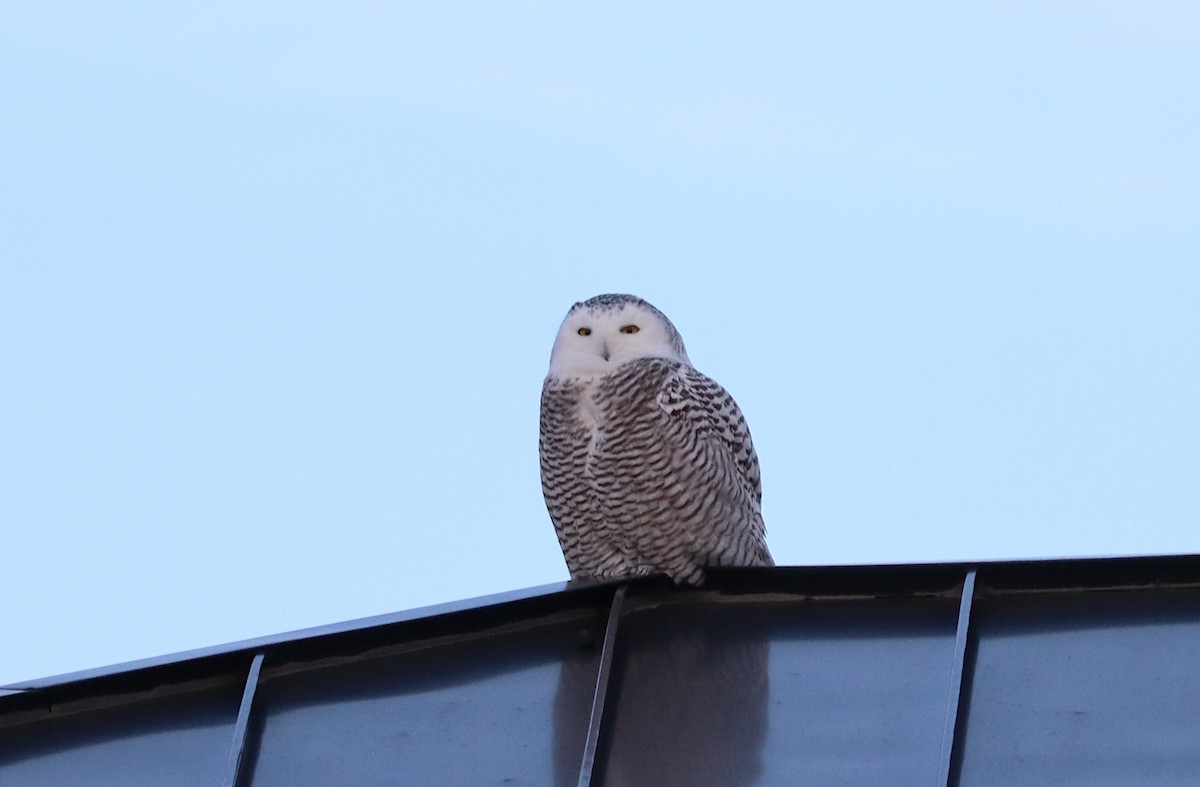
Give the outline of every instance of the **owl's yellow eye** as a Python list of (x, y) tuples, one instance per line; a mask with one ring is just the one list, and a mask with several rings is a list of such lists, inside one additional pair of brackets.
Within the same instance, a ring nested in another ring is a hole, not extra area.
[(583, 336), (587, 336), (591, 334), (592, 330), (586, 327), (582, 327), (577, 330), (578, 335)]
[(623, 333), (628, 334), (632, 334), (636, 333), (641, 329), (636, 325), (631, 324), (623, 326), (618, 330)]

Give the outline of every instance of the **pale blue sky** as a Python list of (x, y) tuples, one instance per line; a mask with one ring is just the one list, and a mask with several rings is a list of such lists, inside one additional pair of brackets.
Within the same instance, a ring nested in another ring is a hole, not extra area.
[(1200, 552), (1200, 13), (1192, 3), (799, 4), (329, 3), (19, 3), (0, 9), (0, 556), (0, 684), (567, 578), (541, 498), (536, 459), (538, 396), (556, 326), (572, 302), (605, 291), (638, 293), (665, 311), (682, 331), (694, 363), (733, 392), (749, 420), (763, 465), (769, 544), (782, 565)]

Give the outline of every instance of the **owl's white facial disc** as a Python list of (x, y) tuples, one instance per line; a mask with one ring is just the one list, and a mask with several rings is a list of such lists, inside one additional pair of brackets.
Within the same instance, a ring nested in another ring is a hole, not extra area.
[(576, 305), (568, 314), (558, 332), (551, 355), (549, 375), (557, 379), (588, 378), (604, 375), (633, 360), (651, 357), (679, 361), (690, 365), (679, 334), (661, 312), (634, 296), (599, 296)]

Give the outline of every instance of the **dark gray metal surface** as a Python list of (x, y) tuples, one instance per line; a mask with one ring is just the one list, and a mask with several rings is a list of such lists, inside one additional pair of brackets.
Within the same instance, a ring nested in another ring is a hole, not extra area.
[(975, 613), (978, 635), (962, 759), (962, 785), (1200, 785), (1200, 591), (1149, 590), (1138, 593), (1120, 592), (1079, 595), (1038, 595), (994, 598), (978, 601)]
[[(768, 775), (790, 760), (780, 778), (763, 782), (778, 784), (850, 782), (865, 784), (928, 784), (933, 779), (946, 713), (946, 699), (954, 649), (957, 599), (919, 597), (812, 603), (808, 615), (797, 615), (789, 630), (772, 645), (771, 698), (775, 701), (769, 721), (772, 733), (765, 755)], [(771, 744), (780, 737), (784, 738), (772, 751)]]
[(238, 705), (237, 691), (225, 690), (124, 703), (102, 709), (59, 716), (50, 712), (38, 721), (0, 729), (0, 785), (18, 787), (63, 787), (67, 785), (153, 787), (210, 787), (220, 783), (229, 751), (229, 743)]
[(696, 787), (749, 784), (772, 785), (853, 783), (866, 784), (931, 784), (936, 774), (954, 646), (957, 600), (940, 598), (863, 599), (763, 602), (747, 597), (735, 602), (713, 603), (700, 595), (693, 604), (685, 598), (627, 613), (622, 624), (609, 746), (603, 758), (605, 783), (681, 784)]
[(550, 619), (511, 631), (343, 663), (268, 667), (259, 692), (261, 733), (248, 784), (325, 787), (334, 784), (552, 784), (577, 777), (604, 630), (604, 617), (596, 610), (562, 620)]
[(120, 784), (205, 785), (511, 784), (516, 785), (1031, 784), (1200, 784), (1200, 556), (980, 564), (714, 570), (704, 590), (679, 589), (657, 579), (578, 586), (558, 585), (257, 640), (0, 688), (0, 785)]

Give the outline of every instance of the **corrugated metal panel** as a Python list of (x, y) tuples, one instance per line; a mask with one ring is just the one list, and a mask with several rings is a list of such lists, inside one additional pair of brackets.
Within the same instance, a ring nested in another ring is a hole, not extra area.
[(611, 785), (938, 784), (1197, 784), (1200, 778), (1200, 559), (1195, 556), (968, 565), (756, 569), (715, 572), (705, 590), (678, 590), (657, 579), (569, 588), (559, 586), (334, 626), (0, 689), (0, 784), (310, 785), (409, 784)]

